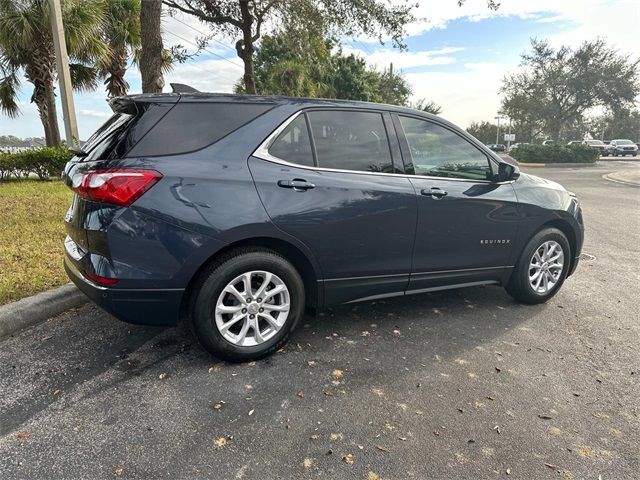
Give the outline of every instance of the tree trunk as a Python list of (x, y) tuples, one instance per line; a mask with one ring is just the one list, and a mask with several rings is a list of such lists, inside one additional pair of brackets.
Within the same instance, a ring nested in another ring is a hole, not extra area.
[(242, 21), (242, 25), (243, 39), (236, 43), (236, 49), (238, 56), (242, 59), (244, 66), (244, 73), (243, 77), (246, 93), (255, 95), (257, 93), (253, 60), (254, 47), (253, 44), (253, 22), (254, 20), (249, 8), (249, 2), (244, 0), (240, 0), (240, 6)]
[(140, 19), (141, 25), (141, 44), (142, 48), (139, 67), (141, 72), (142, 80), (142, 89), (143, 93), (161, 93), (164, 86), (164, 79), (162, 73), (163, 55), (163, 46), (161, 34), (161, 22), (162, 0), (142, 0), (141, 5)]
[(57, 112), (53, 81), (50, 81), (45, 87), (45, 101), (47, 105), (49, 132), (50, 137), (47, 142), (47, 146), (59, 146), (61, 142), (60, 132), (58, 123)]

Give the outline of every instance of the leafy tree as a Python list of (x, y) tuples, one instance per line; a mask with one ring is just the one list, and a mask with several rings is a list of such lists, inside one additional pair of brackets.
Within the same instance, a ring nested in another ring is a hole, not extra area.
[(377, 35), (381, 41), (386, 36), (390, 37), (394, 45), (403, 47), (404, 26), (414, 18), (411, 12), (414, 6), (407, 0), (401, 0), (392, 4), (383, 0), (363, 0), (355, 2), (347, 0), (162, 0), (169, 8), (193, 15), (209, 25), (213, 31), (232, 36), (240, 36), (235, 45), (237, 55), (244, 63), (244, 91), (254, 95), (257, 91), (254, 61), (255, 44), (267, 29), (271, 34), (282, 30), (283, 24), (298, 27), (302, 30), (327, 32), (331, 36), (364, 34)]
[(563, 139), (563, 130), (574, 124), (579, 123), (591, 108), (600, 106), (616, 111), (630, 108), (640, 92), (639, 71), (640, 60), (633, 60), (608, 47), (602, 38), (584, 43), (575, 50), (568, 47), (554, 49), (545, 41), (532, 40), (532, 51), (522, 54), (522, 70), (505, 78), (501, 87), (503, 111), (513, 119), (530, 126), (532, 131), (538, 127), (554, 140)]
[(498, 127), (496, 124), (486, 121), (480, 122), (473, 122), (467, 127), (466, 131), (472, 135), (480, 141), (485, 144), (490, 144), (495, 142), (496, 135)]
[[(402, 76), (394, 72), (391, 68), (382, 72), (369, 68), (364, 60), (354, 55), (345, 56), (340, 49), (336, 49), (335, 42), (314, 31), (290, 29), (275, 35), (265, 35), (255, 53), (255, 71), (256, 85), (260, 93), (293, 96), (335, 98), (405, 105), (412, 91)], [(235, 87), (236, 93), (246, 93), (244, 82), (240, 81)]]
[[(20, 114), (17, 99), (23, 70), (27, 81), (34, 85), (31, 100), (36, 104), (45, 133), (46, 142), (49, 147), (60, 144), (60, 134), (57, 122), (54, 85), (57, 75), (56, 59), (51, 31), (48, 0), (0, 0), (0, 110), (12, 118)], [(101, 2), (86, 2), (82, 0), (64, 0), (61, 6), (65, 37), (70, 63), (72, 82), (75, 89), (95, 89), (97, 76), (93, 64), (107, 52), (101, 33), (106, 20), (104, 6)]]
[(432, 100), (427, 101), (426, 99), (420, 99), (415, 103), (410, 105), (412, 108), (436, 115), (442, 114), (442, 107)]

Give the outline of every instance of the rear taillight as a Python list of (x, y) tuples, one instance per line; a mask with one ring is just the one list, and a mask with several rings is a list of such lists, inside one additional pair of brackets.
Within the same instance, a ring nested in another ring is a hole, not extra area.
[(89, 200), (123, 206), (129, 206), (161, 179), (162, 175), (158, 172), (151, 170), (117, 169), (110, 169), (75, 173), (72, 179), (72, 189), (81, 197)]

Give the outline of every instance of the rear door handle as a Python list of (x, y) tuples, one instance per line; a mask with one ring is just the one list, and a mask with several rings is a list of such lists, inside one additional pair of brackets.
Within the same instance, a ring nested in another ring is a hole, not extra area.
[(447, 195), (448, 193), (445, 191), (437, 187), (432, 187), (429, 189), (423, 189), (421, 190), (421, 194), (426, 196), (430, 196), (435, 199), (441, 199)]
[(315, 185), (303, 179), (294, 179), (292, 180), (279, 180), (277, 183), (279, 187), (284, 188), (289, 188), (295, 191), (304, 191), (315, 188)]

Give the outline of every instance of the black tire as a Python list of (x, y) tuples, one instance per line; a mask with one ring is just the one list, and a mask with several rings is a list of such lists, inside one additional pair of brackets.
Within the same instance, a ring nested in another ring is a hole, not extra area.
[[(535, 304), (544, 303), (555, 295), (560, 289), (566, 278), (572, 257), (570, 245), (564, 233), (555, 228), (545, 228), (534, 235), (525, 247), (516, 265), (508, 283), (505, 288), (508, 293), (514, 298), (519, 301), (526, 304)], [(557, 242), (562, 248), (564, 256), (564, 263), (559, 279), (553, 287), (547, 292), (543, 294), (536, 292), (529, 282), (529, 264), (536, 250), (545, 242), (551, 240)]]
[[(304, 284), (298, 272), (284, 257), (273, 251), (260, 248), (248, 247), (235, 250), (214, 262), (201, 277), (194, 287), (190, 312), (192, 328), (194, 334), (205, 350), (222, 359), (233, 362), (240, 362), (259, 359), (269, 355), (285, 344), (304, 312), (305, 300)], [(275, 335), (263, 343), (252, 346), (238, 346), (225, 339), (217, 327), (215, 317), (216, 303), (224, 288), (237, 277), (247, 272), (257, 270), (266, 271), (275, 274), (283, 281), (289, 292), (290, 310), (285, 322)]]

